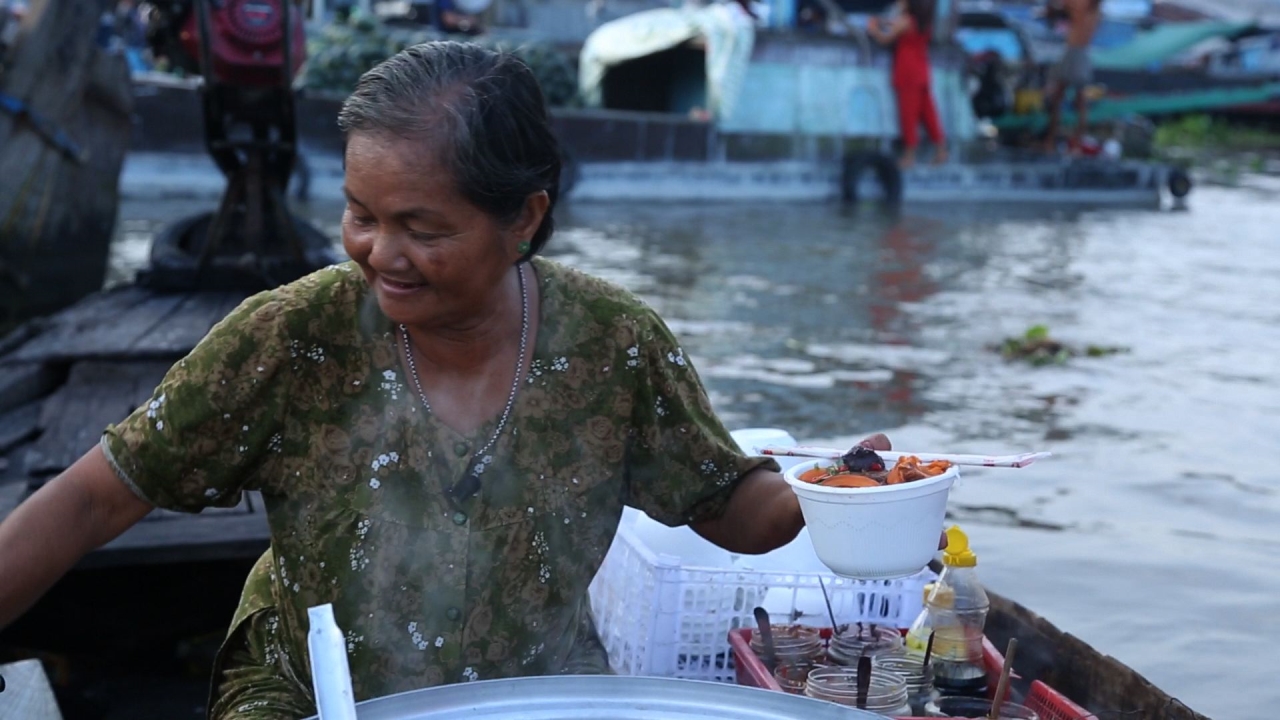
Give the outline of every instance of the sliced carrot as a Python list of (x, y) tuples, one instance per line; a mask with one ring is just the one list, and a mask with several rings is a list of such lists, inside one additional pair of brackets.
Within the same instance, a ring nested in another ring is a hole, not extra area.
[(940, 475), (946, 471), (951, 467), (951, 463), (943, 460), (935, 460), (925, 465), (921, 470), (929, 477)]
[(842, 473), (831, 477), (821, 482), (824, 487), (845, 488), (860, 488), (879, 487), (881, 484), (874, 479), (866, 476), (848, 473)]
[(799, 479), (805, 482), (816, 483), (831, 474), (826, 468), (817, 467), (804, 472), (799, 475)]
[(898, 484), (916, 481), (941, 474), (950, 468), (951, 464), (946, 461), (936, 460), (923, 465), (916, 456), (902, 456), (890, 471), (887, 480), (887, 484)]

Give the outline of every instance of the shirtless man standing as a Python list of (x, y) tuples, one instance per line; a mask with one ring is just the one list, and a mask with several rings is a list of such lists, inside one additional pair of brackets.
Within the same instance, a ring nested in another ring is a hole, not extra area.
[(1062, 58), (1051, 70), (1046, 93), (1050, 117), (1046, 140), (1046, 146), (1051, 152), (1055, 146), (1061, 120), (1061, 109), (1067, 90), (1074, 89), (1076, 94), (1077, 121), (1073, 145), (1078, 145), (1087, 127), (1088, 100), (1085, 91), (1086, 86), (1091, 82), (1093, 71), (1090, 55), (1090, 46), (1101, 20), (1101, 0), (1051, 0), (1049, 11), (1051, 16), (1065, 17), (1068, 23), (1067, 48)]

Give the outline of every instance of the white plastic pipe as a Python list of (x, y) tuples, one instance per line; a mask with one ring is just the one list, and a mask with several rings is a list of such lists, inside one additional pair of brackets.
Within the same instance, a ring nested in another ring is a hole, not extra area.
[(357, 715), (351, 681), (345, 640), (336, 622), (331, 604), (325, 604), (308, 609), (310, 626), (308, 641), (313, 684), (319, 720), (357, 720)]

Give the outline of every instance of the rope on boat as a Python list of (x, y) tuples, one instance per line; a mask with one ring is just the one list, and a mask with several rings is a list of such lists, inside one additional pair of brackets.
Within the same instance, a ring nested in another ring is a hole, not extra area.
[(0, 109), (10, 114), (18, 121), (25, 121), (28, 126), (48, 144), (56, 149), (77, 164), (84, 164), (88, 158), (88, 153), (54, 122), (31, 107), (21, 99), (0, 91)]

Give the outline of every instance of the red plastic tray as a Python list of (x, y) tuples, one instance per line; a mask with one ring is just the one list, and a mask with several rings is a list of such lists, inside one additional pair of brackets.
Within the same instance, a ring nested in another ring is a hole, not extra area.
[(1024, 704), (1037, 713), (1042, 720), (1082, 720), (1097, 717), (1070, 700), (1060, 693), (1041, 681), (1033, 681), (1027, 698)]
[[(733, 652), (735, 672), (738, 684), (781, 692), (781, 686), (750, 647), (753, 629), (740, 629), (729, 632), (729, 643)], [(1024, 704), (1036, 712), (1042, 720), (1083, 720), (1092, 717), (1088, 712), (1042, 682), (1034, 680)], [(1004, 662), (1003, 656), (992, 644), (989, 639), (984, 638), (984, 666), (993, 683), (1000, 676)], [(830, 639), (831, 629), (825, 628), (820, 632), (824, 639)], [(987, 692), (992, 696), (995, 690), (993, 685)], [(908, 717), (898, 720), (915, 720)]]

